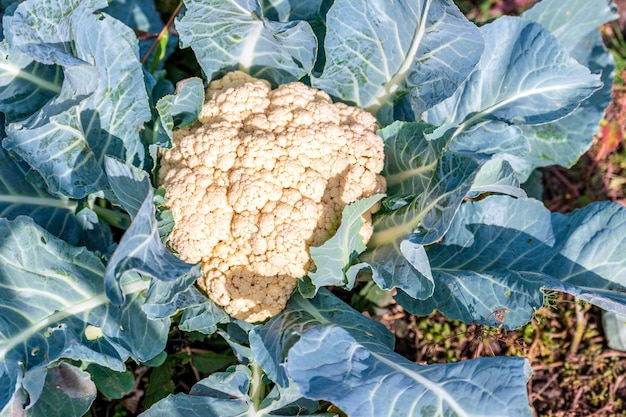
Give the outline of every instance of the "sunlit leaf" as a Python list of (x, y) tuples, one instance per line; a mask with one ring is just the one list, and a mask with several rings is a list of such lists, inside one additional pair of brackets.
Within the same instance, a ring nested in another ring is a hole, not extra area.
[(324, 43), (326, 61), (322, 75), (311, 80), (313, 85), (344, 101), (351, 102), (374, 113), (384, 110), (378, 116), (386, 121), (390, 121), (391, 105), (398, 94), (409, 94), (413, 112), (418, 119), (422, 112), (451, 95), (473, 69), (480, 57), (483, 47), (483, 41), (476, 27), (468, 22), (451, 0), (434, 1), (428, 0), (356, 3), (348, 0), (336, 0), (326, 15), (327, 32)]
[(186, 0), (185, 5), (187, 9), (183, 17), (177, 20), (175, 26), (180, 35), (182, 47), (192, 47), (201, 66), (209, 80), (228, 70), (241, 69), (258, 78), (264, 78), (280, 84), (299, 79), (310, 73), (316, 54), (316, 39), (309, 24), (303, 21), (285, 22), (274, 22), (264, 17), (263, 12), (257, 0)]

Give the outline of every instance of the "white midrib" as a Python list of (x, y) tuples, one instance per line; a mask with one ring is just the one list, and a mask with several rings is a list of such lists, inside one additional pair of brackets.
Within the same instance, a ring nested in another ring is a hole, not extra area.
[(495, 103), (481, 111), (480, 111), (470, 118), (464, 121), (455, 132), (452, 138), (454, 138), (478, 121), (482, 119), (487, 115), (492, 113), (501, 108), (517, 100), (537, 94), (561, 90), (565, 86), (559, 85), (541, 88), (534, 88), (505, 98), (499, 102)]
[[(28, 339), (47, 327), (55, 324), (68, 317), (91, 310), (109, 302), (106, 294), (103, 293), (70, 306), (32, 324), (26, 329), (3, 342), (4, 345), (0, 348), (0, 361), (4, 361), (9, 352), (20, 344), (26, 343)], [(139, 279), (122, 286), (124, 293), (128, 295), (133, 294), (148, 288), (150, 282)]]
[(239, 62), (239, 66), (243, 69), (249, 70), (251, 68), (253, 61), (255, 48), (260, 37), (263, 29), (263, 23), (257, 20), (255, 26), (247, 36), (247, 39), (241, 51), (241, 54)]
[(444, 402), (452, 408), (456, 413), (458, 417), (469, 417), (470, 415), (466, 413), (462, 406), (452, 397), (450, 393), (443, 388), (438, 384), (420, 375), (419, 373), (398, 365), (394, 362), (379, 354), (370, 351), (371, 355), (379, 361), (397, 372), (405, 375), (420, 384), (440, 398), (442, 402)]
[(51, 207), (65, 209), (72, 211), (75, 211), (77, 207), (77, 203), (72, 201), (61, 199), (42, 197), (37, 197), (13, 195), (0, 195), (0, 203), (20, 204), (27, 205), (31, 205)]
[(429, 211), (436, 207), (441, 198), (445, 197), (445, 195), (436, 199), (421, 209), (418, 215), (414, 217), (410, 217), (410, 220), (405, 222), (400, 223), (381, 231), (375, 230), (367, 246), (374, 248), (387, 244), (394, 243), (399, 239), (404, 237), (414, 232), (415, 228), (419, 225)]
[(0, 61), (0, 71), (4, 71), (14, 76), (30, 82), (40, 87), (41, 88), (52, 92), (58, 94), (61, 92), (61, 86), (55, 84), (26, 72), (12, 65)]
[(409, 49), (401, 66), (390, 80), (381, 89), (377, 95), (373, 97), (367, 104), (363, 106), (368, 112), (374, 113), (385, 104), (388, 103), (392, 95), (397, 91), (401, 84), (406, 79), (406, 75), (414, 61), (424, 36), (426, 29), (426, 23), (432, 0), (426, 0), (419, 23)]
[(396, 174), (384, 176), (387, 182), (387, 187), (400, 184), (404, 181), (410, 178), (424, 174), (431, 173), (435, 168), (437, 164), (437, 161), (407, 170), (402, 171)]

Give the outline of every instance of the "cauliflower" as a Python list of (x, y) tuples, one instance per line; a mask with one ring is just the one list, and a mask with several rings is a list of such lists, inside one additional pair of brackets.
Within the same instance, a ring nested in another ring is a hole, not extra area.
[[(167, 204), (173, 215), (175, 226), (169, 238), (170, 245), (185, 262), (202, 263), (202, 276), (198, 281), (199, 288), (233, 317), (251, 322), (261, 321), (278, 313), (283, 309), (298, 280), (314, 267), (308, 247), (320, 245), (333, 235), (339, 225), (343, 208), (349, 203), (384, 191), (385, 183), (381, 173), (384, 161), (384, 143), (375, 133), (377, 129), (375, 118), (364, 110), (339, 103), (334, 104), (326, 93), (295, 81), (272, 90), (269, 83), (236, 71), (210, 83), (205, 104), (195, 125), (177, 130), (174, 134), (172, 149), (162, 151), (159, 178), (166, 191)], [(362, 231), (367, 240), (371, 234), (371, 222), (367, 221), (369, 231)]]

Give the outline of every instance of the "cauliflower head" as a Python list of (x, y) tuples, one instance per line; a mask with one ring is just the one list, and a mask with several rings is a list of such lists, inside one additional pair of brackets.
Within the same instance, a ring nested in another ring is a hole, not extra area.
[[(308, 247), (320, 245), (333, 235), (340, 223), (342, 210), (351, 202), (385, 191), (385, 183), (381, 173), (384, 162), (384, 143), (376, 134), (377, 126), (375, 118), (364, 110), (333, 102), (327, 94), (297, 81), (272, 90), (268, 82), (253, 78), (237, 70), (209, 84), (203, 108), (197, 124), (174, 131), (173, 148), (162, 151), (159, 179), (166, 191), (167, 205), (173, 215), (175, 225), (169, 238), (170, 245), (184, 261), (202, 264), (202, 276), (198, 281), (199, 288), (233, 317), (251, 322), (261, 321), (282, 311), (298, 280), (314, 267)], [(362, 234), (367, 240), (371, 234), (371, 223), (368, 218)]]

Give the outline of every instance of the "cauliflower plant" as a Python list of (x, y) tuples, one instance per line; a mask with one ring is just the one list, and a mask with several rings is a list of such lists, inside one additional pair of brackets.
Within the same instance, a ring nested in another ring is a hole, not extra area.
[[(296, 81), (273, 90), (268, 82), (253, 78), (242, 72), (233, 72), (209, 84), (206, 100), (197, 124), (175, 131), (171, 149), (162, 152), (159, 177), (176, 224), (168, 241), (184, 261), (202, 264), (202, 276), (197, 283), (211, 299), (236, 318), (252, 322), (260, 321), (279, 313), (284, 307), (298, 280), (314, 267), (308, 247), (320, 245), (335, 233), (344, 207), (353, 201), (385, 191), (385, 183), (381, 173), (384, 161), (384, 144), (376, 134), (377, 126), (375, 118), (364, 110), (331, 101), (327, 94)], [(369, 232), (362, 232), (367, 240), (371, 234), (371, 224), (368, 219)]]

